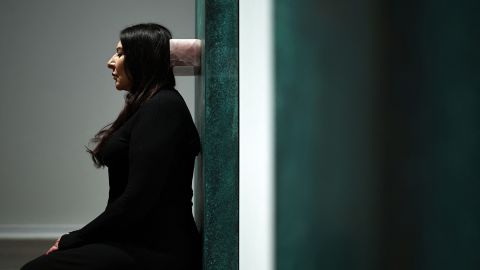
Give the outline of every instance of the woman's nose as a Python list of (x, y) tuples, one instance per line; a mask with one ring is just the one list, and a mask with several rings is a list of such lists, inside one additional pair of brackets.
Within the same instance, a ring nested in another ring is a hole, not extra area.
[(114, 65), (115, 65), (114, 61), (113, 57), (114, 59), (113, 55), (108, 61), (107, 63), (107, 67), (111, 69), (114, 69)]

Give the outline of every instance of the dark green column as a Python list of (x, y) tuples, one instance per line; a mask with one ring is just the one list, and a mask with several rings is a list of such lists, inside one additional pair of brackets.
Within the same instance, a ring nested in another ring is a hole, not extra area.
[(383, 90), (380, 94), (382, 104), (379, 108), (379, 125), (383, 130), (383, 138), (381, 160), (382, 182), (381, 186), (382, 198), (382, 269), (416, 269), (420, 270), (455, 269), (480, 269), (480, 198), (477, 193), (480, 189), (480, 88), (480, 16), (480, 2), (463, 0), (455, 1), (433, 1), (397, 0), (384, 5), (384, 19), (383, 40), (384, 54), (382, 66), (385, 73)]
[(375, 8), (373, 1), (275, 0), (275, 89), (276, 159), (275, 163), (276, 185), (276, 269), (328, 270), (359, 269), (372, 270), (373, 262), (378, 261), (377, 216), (376, 177), (374, 169), (373, 143), (371, 139), (372, 127), (372, 107), (377, 87), (376, 74), (377, 70)]
[(426, 270), (449, 269), (480, 269), (480, 181), (480, 21), (478, 1), (435, 1), (399, 0), (391, 1), (275, 0), (274, 4), (275, 46), (275, 117), (276, 233), (275, 261), (277, 269), (332, 270), (353, 269), (378, 270), (411, 269)]
[(202, 145), (202, 153), (197, 163), (196, 204), (196, 219), (199, 225), (203, 240), (203, 269), (239, 269), (239, 209), (239, 145), (238, 99), (239, 95), (238, 78), (238, 1), (204, 0), (196, 0), (196, 38), (203, 40), (201, 74), (196, 79), (196, 123), (201, 135)]

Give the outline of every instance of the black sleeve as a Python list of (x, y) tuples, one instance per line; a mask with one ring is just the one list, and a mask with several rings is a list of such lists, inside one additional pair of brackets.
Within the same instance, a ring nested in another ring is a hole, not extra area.
[(62, 236), (58, 245), (60, 249), (67, 249), (84, 245), (84, 244), (104, 239), (121, 239), (130, 234), (134, 233), (133, 228), (142, 222), (159, 198), (159, 194), (166, 184), (169, 171), (176, 146), (179, 142), (181, 127), (185, 119), (185, 105), (179, 101), (178, 96), (168, 93), (148, 101), (139, 109), (137, 118), (132, 126), (129, 145), (129, 172), (127, 185), (122, 195), (117, 199), (102, 213), (82, 228)]

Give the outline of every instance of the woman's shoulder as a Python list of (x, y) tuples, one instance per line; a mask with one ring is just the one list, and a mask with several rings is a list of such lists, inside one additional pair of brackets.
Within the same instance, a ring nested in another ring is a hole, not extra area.
[(146, 104), (154, 104), (151, 106), (156, 106), (162, 104), (165, 106), (176, 106), (174, 105), (181, 106), (186, 106), (185, 102), (182, 96), (177, 89), (161, 89), (156, 93), (148, 100), (147, 100)]
[(165, 114), (169, 114), (173, 117), (185, 117), (187, 112), (189, 115), (189, 110), (187, 105), (181, 94), (175, 89), (161, 89), (156, 93), (148, 100), (143, 104), (141, 106), (140, 110), (145, 111), (141, 114), (156, 114), (160, 113)]

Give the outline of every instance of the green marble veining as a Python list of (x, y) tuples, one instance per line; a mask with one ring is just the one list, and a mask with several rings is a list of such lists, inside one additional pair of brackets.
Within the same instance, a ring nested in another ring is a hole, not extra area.
[(200, 206), (196, 214), (197, 222), (200, 221), (200, 226), (203, 238), (203, 269), (238, 269), (239, 219), (239, 161), (238, 96), (238, 1), (226, 1), (196, 0), (196, 38), (203, 40), (201, 75), (196, 77), (196, 122), (201, 134), (202, 146), (202, 154), (197, 163), (197, 175), (200, 179), (197, 184), (202, 185), (198, 192), (204, 192), (199, 197), (203, 202), (197, 201)]

